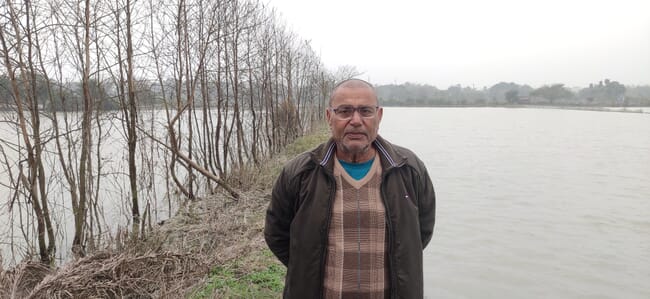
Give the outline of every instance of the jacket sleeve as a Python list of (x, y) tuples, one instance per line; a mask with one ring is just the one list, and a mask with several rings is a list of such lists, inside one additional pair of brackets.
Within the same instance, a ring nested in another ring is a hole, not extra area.
[(294, 215), (293, 204), (295, 196), (295, 192), (290, 191), (290, 176), (287, 172), (286, 166), (277, 179), (273, 188), (272, 193), (271, 200), (267, 209), (266, 215), (264, 232), (265, 240), (269, 248), (280, 261), (286, 266), (288, 266), (290, 251), (290, 228)]
[(423, 250), (427, 246), (432, 237), (435, 220), (435, 194), (433, 185), (423, 162), (418, 159), (418, 163), (421, 170), (417, 187), (419, 194), (418, 196), (419, 200), (418, 204), (420, 229), (422, 245)]

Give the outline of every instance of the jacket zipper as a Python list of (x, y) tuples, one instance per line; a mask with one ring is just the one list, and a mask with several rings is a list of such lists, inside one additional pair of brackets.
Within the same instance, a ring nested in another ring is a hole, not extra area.
[[(325, 226), (325, 230), (321, 231), (323, 248), (321, 250), (321, 272), (320, 274), (321, 276), (319, 280), (320, 282), (320, 298), (323, 298), (324, 277), (325, 267), (325, 261), (327, 252), (328, 244), (328, 234), (331, 220), (332, 204), (335, 196), (336, 186), (335, 178), (325, 169), (324, 170), (330, 181), (330, 197), (328, 202), (326, 223)], [(332, 182), (334, 182), (334, 187), (332, 187)]]
[(386, 220), (388, 232), (388, 247), (387, 251), (388, 261), (389, 262), (388, 266), (390, 278), (389, 284), (390, 294), (390, 298), (396, 298), (396, 293), (397, 291), (395, 286), (397, 285), (396, 280), (396, 276), (394, 267), (395, 263), (393, 253), (393, 231), (391, 219), (390, 214), (390, 210), (387, 199), (385, 189), (385, 179), (388, 173), (394, 167), (392, 167), (386, 171), (382, 173), (381, 195), (385, 210), (386, 216)]

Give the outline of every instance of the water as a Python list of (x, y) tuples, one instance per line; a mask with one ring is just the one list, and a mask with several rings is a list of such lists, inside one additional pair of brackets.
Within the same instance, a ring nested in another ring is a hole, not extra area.
[[(102, 166), (97, 200), (97, 207), (104, 240), (115, 234), (118, 227), (131, 227), (131, 203), (128, 176), (128, 161), (127, 140), (119, 113), (110, 111), (100, 114), (102, 145), (97, 144), (100, 131), (93, 120), (93, 140), (91, 157), (93, 170), (92, 191), (96, 189), (98, 150)], [(21, 157), (16, 150), (16, 144), (22, 144), (23, 140), (14, 126), (0, 122), (0, 151), (0, 161), (0, 266), (10, 266), (19, 262), (28, 250), (22, 230), (26, 231), (33, 248), (37, 248), (35, 238), (37, 233), (34, 225), (20, 225), (36, 223), (31, 206), (27, 205), (24, 197), (13, 200), (13, 190), (10, 185), (9, 168), (15, 178), (20, 160), (25, 160), (24, 153)], [(173, 183), (166, 178), (170, 152), (148, 138), (140, 138), (136, 150), (136, 163), (138, 174), (137, 188), (139, 192), (140, 215), (145, 215), (145, 207), (149, 204), (151, 220), (154, 224), (167, 219), (174, 213), (181, 199), (174, 191)], [(70, 248), (74, 232), (74, 221), (68, 183), (61, 169), (56, 150), (55, 143), (50, 139), (53, 134), (51, 120), (44, 117), (41, 124), (44, 140), (50, 140), (44, 144), (44, 165), (48, 195), (48, 202), (56, 227), (57, 262), (62, 263), (70, 257)], [(153, 133), (160, 140), (165, 140), (166, 128), (166, 119), (164, 110), (143, 110), (140, 117), (142, 129)], [(81, 117), (80, 113), (68, 113), (73, 147), (61, 137), (62, 148), (72, 148), (72, 162), (67, 161), (76, 172), (80, 147)], [(200, 176), (195, 182), (197, 187), (196, 194), (203, 195), (208, 186)], [(177, 167), (176, 172), (180, 181), (185, 181), (188, 173), (181, 167)], [(15, 113), (2, 111), (0, 119), (16, 119)], [(64, 131), (63, 113), (58, 113), (59, 127)], [(187, 132), (187, 121), (181, 118), (182, 132)], [(200, 132), (200, 128), (194, 127), (195, 132)], [(183, 139), (186, 152), (187, 141)], [(178, 138), (185, 138), (182, 133)]]
[(389, 140), (413, 149), (426, 164), (433, 180), (437, 196), (437, 219), (433, 239), (424, 252), (425, 272), (425, 296), (429, 298), (650, 298), (650, 171), (650, 114), (621, 113), (543, 109), (471, 108), (385, 108), (380, 134)]
[[(114, 110), (100, 114), (102, 142), (97, 144), (100, 131), (93, 120), (93, 140), (91, 157), (93, 164), (92, 190), (97, 192), (97, 212), (102, 229), (103, 241), (115, 235), (118, 228), (128, 228), (131, 224), (131, 201), (128, 177), (128, 160), (127, 141), (120, 114)], [(20, 163), (26, 164), (24, 154), (19, 156), (16, 145), (24, 142), (15, 127), (7, 122), (0, 122), (0, 266), (11, 266), (19, 263), (28, 250), (29, 245), (36, 250), (36, 231), (32, 208), (24, 197), (13, 200), (14, 188), (10, 184), (9, 168), (15, 178)], [(136, 149), (136, 166), (138, 173), (137, 185), (141, 215), (145, 216), (145, 207), (149, 205), (152, 224), (165, 220), (175, 213), (180, 202), (184, 199), (168, 176), (170, 152), (138, 131), (140, 136)], [(74, 222), (69, 185), (61, 169), (54, 143), (51, 120), (43, 116), (41, 126), (44, 143), (44, 165), (50, 210), (55, 226), (57, 252), (55, 258), (59, 265), (70, 258), (70, 249), (74, 232)], [(167, 121), (165, 110), (141, 110), (140, 127), (165, 143)], [(80, 147), (81, 117), (80, 113), (67, 113), (73, 147), (61, 137), (62, 148), (72, 148), (72, 167), (76, 171)], [(194, 119), (194, 160), (203, 161), (201, 152), (197, 150), (202, 144), (197, 136), (202, 132), (203, 114), (197, 114)], [(204, 176), (198, 176), (194, 182), (195, 194), (201, 197), (207, 194), (216, 184), (208, 184)], [(252, 116), (246, 111), (242, 113), (244, 136), (248, 145), (252, 144)], [(186, 115), (178, 120), (183, 130), (177, 137), (183, 140), (182, 152), (188, 152)], [(181, 182), (187, 182), (188, 172), (177, 164), (176, 174)], [(17, 116), (12, 112), (0, 111), (0, 120), (13, 120)], [(232, 152), (236, 151), (236, 128), (234, 127), (229, 146)], [(222, 114), (224, 123), (230, 124), (234, 114), (230, 111)], [(100, 186), (96, 186), (97, 160), (101, 161)], [(219, 143), (219, 157), (223, 159), (224, 138), (222, 133)], [(59, 128), (64, 128), (64, 113), (58, 113)], [(216, 121), (218, 110), (212, 108), (210, 112), (212, 119)], [(234, 167), (235, 161), (227, 161), (228, 169)], [(258, 144), (258, 149), (265, 150), (266, 144)]]

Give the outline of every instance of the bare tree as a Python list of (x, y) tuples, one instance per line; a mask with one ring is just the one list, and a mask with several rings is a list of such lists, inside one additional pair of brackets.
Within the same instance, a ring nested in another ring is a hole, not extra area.
[[(43, 143), (41, 139), (39, 98), (36, 93), (37, 83), (34, 62), (35, 58), (33, 37), (34, 33), (33, 20), (31, 14), (33, 9), (28, 1), (26, 2), (22, 12), (17, 12), (12, 1), (7, 0), (4, 9), (8, 18), (8, 22), (14, 32), (0, 29), (0, 41), (2, 45), (2, 52), (3, 60), (9, 81), (11, 85), (11, 92), (15, 105), (21, 134), (27, 156), (27, 175), (21, 168), (17, 176), (18, 181), (16, 185), (23, 185), (27, 190), (27, 197), (36, 216), (37, 226), (37, 234), (39, 253), (41, 262), (47, 264), (51, 263), (56, 248), (52, 223), (47, 198), (47, 190), (43, 162)], [(13, 44), (9, 45), (6, 37), (12, 35)]]
[(91, 123), (93, 112), (94, 103), (90, 91), (90, 33), (91, 25), (90, 0), (84, 0), (83, 13), (78, 14), (82, 17), (83, 38), (80, 36), (77, 30), (74, 31), (77, 35), (77, 44), (79, 59), (82, 70), (82, 78), (83, 106), (81, 130), (82, 137), (81, 150), (79, 161), (79, 200), (77, 204), (73, 203), (73, 211), (75, 215), (75, 230), (72, 248), (74, 254), (81, 256), (85, 256), (84, 241), (84, 230), (87, 213), (87, 206), (89, 194), (89, 184), (87, 168), (90, 159), (90, 155), (92, 132)]
[[(132, 11), (133, 7), (131, 1), (127, 0), (123, 3), (119, 0), (117, 0), (113, 12), (115, 20), (116, 32), (115, 40), (117, 51), (117, 62), (119, 75), (118, 90), (118, 97), (120, 101), (120, 106), (124, 120), (123, 125), (127, 141), (128, 171), (128, 179), (129, 183), (132, 227), (131, 232), (133, 238), (137, 238), (140, 232), (141, 220), (137, 182), (138, 175), (136, 163), (137, 143), (138, 134), (137, 133), (138, 109), (137, 109), (133, 59), (134, 55), (133, 47), (132, 24)], [(123, 41), (126, 45), (126, 49), (123, 48)], [(124, 20), (122, 20), (122, 14), (124, 14)], [(122, 57), (124, 51), (125, 58)]]

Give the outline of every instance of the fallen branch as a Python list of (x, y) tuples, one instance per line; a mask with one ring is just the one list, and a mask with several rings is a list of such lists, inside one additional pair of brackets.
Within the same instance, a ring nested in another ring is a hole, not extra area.
[[(190, 167), (195, 170), (199, 172), (207, 178), (213, 181), (225, 190), (236, 200), (240, 199), (240, 194), (233, 189), (226, 183), (220, 178), (195, 162), (191, 159), (182, 153), (178, 150), (168, 145), (157, 138), (150, 133), (138, 127), (139, 130), (148, 137), (157, 143), (171, 151), (179, 158)], [(172, 142), (170, 143), (175, 144), (176, 138), (171, 123), (168, 128)]]

